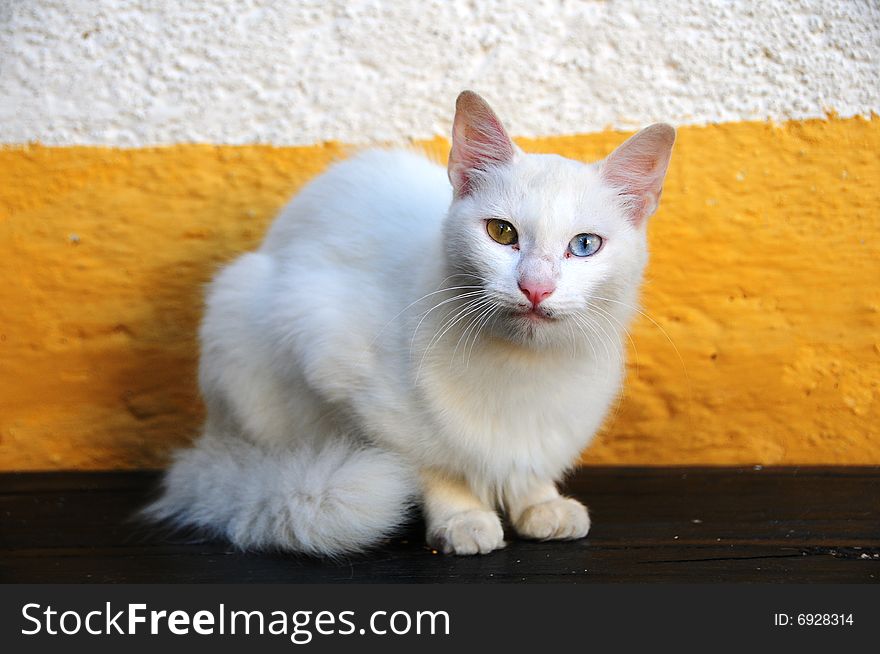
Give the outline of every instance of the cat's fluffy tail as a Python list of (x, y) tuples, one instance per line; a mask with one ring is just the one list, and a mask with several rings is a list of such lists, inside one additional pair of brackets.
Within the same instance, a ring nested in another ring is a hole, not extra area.
[(364, 550), (392, 534), (406, 519), (416, 491), (414, 475), (398, 456), (375, 447), (357, 444), (341, 438), (314, 445), (303, 443), (289, 449), (271, 450), (243, 441), (228, 441), (203, 437), (190, 449), (179, 452), (164, 479), (162, 497), (142, 511), (146, 518), (168, 522), (179, 527), (198, 527), (225, 538), (242, 549), (278, 549), (331, 557)]

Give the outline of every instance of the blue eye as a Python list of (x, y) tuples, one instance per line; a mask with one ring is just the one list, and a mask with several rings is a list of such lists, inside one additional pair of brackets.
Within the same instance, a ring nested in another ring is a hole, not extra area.
[(574, 255), (580, 257), (587, 257), (593, 255), (601, 248), (603, 241), (601, 237), (595, 234), (585, 234), (577, 234), (569, 243), (569, 251)]

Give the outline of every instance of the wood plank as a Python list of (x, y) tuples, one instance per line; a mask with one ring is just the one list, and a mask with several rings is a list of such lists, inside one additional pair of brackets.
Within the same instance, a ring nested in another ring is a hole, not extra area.
[(465, 558), (437, 555), (424, 545), (422, 524), (416, 517), (404, 533), (373, 552), (336, 563), (280, 554), (246, 554), (194, 534), (170, 533), (131, 519), (156, 489), (158, 477), (156, 472), (70, 473), (21, 473), (0, 476), (0, 581), (11, 582), (385, 582), (574, 582), (621, 581), (720, 582), (880, 582), (880, 468), (597, 468), (581, 468), (569, 481), (568, 492), (589, 504), (595, 526), (588, 540), (566, 543), (521, 542), (509, 531), (507, 549), (483, 557)]

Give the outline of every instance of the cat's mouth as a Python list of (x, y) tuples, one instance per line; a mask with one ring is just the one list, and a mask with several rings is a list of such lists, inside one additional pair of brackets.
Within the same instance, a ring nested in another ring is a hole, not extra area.
[(548, 322), (556, 319), (551, 311), (549, 311), (540, 307), (529, 307), (512, 311), (513, 316), (526, 320), (533, 323)]

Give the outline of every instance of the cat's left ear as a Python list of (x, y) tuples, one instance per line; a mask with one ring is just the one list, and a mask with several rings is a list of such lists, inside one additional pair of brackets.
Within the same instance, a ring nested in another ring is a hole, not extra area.
[(627, 140), (606, 158), (601, 164), (601, 173), (604, 180), (610, 185), (618, 189), (621, 196), (627, 198), (626, 206), (631, 221), (638, 226), (654, 213), (658, 207), (675, 137), (675, 130), (668, 124), (658, 123), (645, 128)]
[(453, 130), (452, 145), (449, 157), (448, 173), (456, 198), (464, 196), (473, 190), (475, 177), (488, 168), (509, 163), (515, 158), (518, 149), (512, 142), (498, 118), (482, 97), (471, 91), (463, 91), (457, 98)]

